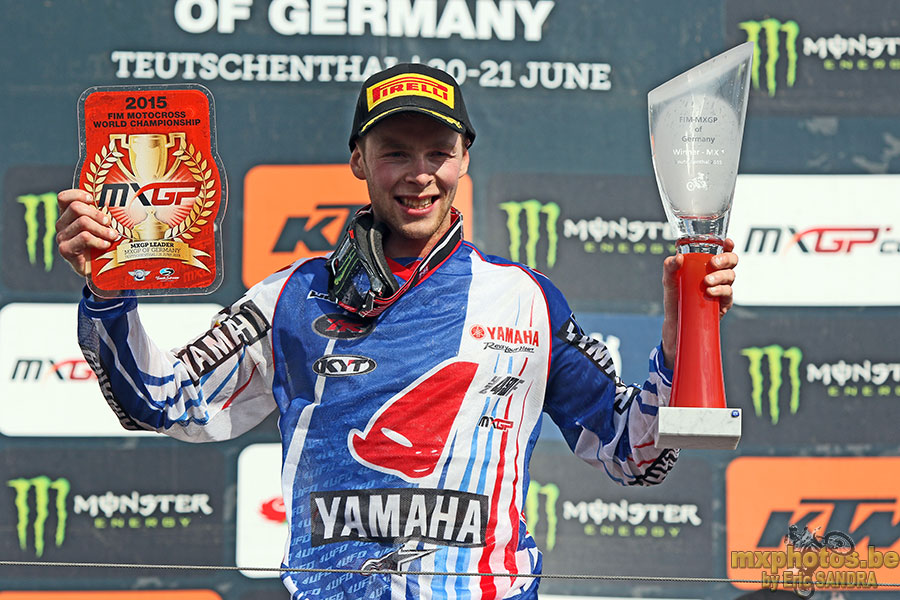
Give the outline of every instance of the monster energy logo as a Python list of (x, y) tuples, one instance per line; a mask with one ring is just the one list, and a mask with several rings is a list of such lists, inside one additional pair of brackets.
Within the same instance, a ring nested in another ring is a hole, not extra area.
[(753, 347), (742, 349), (741, 354), (749, 359), (748, 370), (752, 385), (751, 396), (755, 414), (761, 417), (762, 413), (764, 386), (763, 367), (763, 358), (767, 359), (769, 374), (769, 383), (767, 392), (770, 416), (772, 424), (778, 423), (780, 413), (779, 402), (779, 393), (784, 382), (782, 360), (787, 359), (787, 376), (790, 382), (790, 399), (789, 406), (791, 414), (795, 414), (799, 408), (799, 395), (801, 383), (800, 376), (800, 366), (803, 356), (802, 351), (796, 347), (784, 348), (778, 345), (771, 345), (763, 347)]
[(33, 265), (37, 264), (37, 250), (40, 225), (38, 217), (38, 208), (43, 205), (44, 227), (44, 233), (41, 239), (44, 271), (49, 272), (53, 264), (53, 248), (55, 233), (55, 223), (58, 217), (58, 209), (55, 193), (44, 193), (39, 195), (30, 194), (19, 196), (16, 200), (25, 206), (24, 218), (26, 229), (26, 247), (29, 263)]
[(544, 231), (547, 237), (547, 245), (546, 264), (549, 269), (555, 265), (557, 257), (558, 239), (557, 223), (561, 213), (559, 205), (554, 202), (543, 203), (535, 199), (520, 202), (506, 202), (499, 204), (499, 208), (507, 213), (507, 227), (510, 239), (509, 252), (510, 258), (516, 262), (521, 262), (520, 251), (523, 235), (520, 223), (520, 216), (524, 211), (525, 219), (525, 264), (532, 268), (537, 268), (537, 247), (541, 237), (541, 214), (546, 215)]
[(558, 486), (554, 484), (541, 484), (532, 480), (529, 485), (525, 506), (525, 514), (527, 526), (534, 532), (541, 519), (540, 507), (541, 503), (540, 497), (544, 496), (544, 512), (547, 522), (546, 545), (547, 550), (551, 550), (555, 547), (558, 521), (557, 512), (557, 504), (560, 493)]
[(797, 49), (797, 40), (799, 36), (799, 27), (796, 21), (791, 20), (783, 22), (773, 18), (769, 18), (761, 21), (746, 21), (739, 23), (738, 27), (747, 33), (747, 40), (754, 43), (751, 78), (753, 89), (760, 89), (760, 62), (761, 46), (760, 33), (764, 34), (767, 57), (765, 64), (766, 86), (770, 97), (775, 96), (777, 86), (776, 77), (776, 68), (781, 56), (780, 48), (781, 32), (785, 33), (785, 53), (787, 57), (786, 83), (789, 88), (795, 85), (798, 54)]
[[(68, 514), (66, 506), (66, 501), (71, 488), (69, 481), (63, 477), (53, 480), (46, 476), (39, 476), (30, 479), (22, 478), (9, 480), (7, 484), (15, 490), (15, 504), (17, 512), (17, 530), (19, 545), (23, 551), (27, 549), (28, 528), (31, 523), (34, 539), (34, 550), (37, 557), (42, 557), (45, 546), (45, 527), (51, 512), (50, 490), (55, 491), (55, 500), (56, 526), (54, 541), (56, 547), (60, 547), (65, 540), (66, 526)], [(34, 508), (33, 520), (29, 506), (30, 490), (34, 490)]]

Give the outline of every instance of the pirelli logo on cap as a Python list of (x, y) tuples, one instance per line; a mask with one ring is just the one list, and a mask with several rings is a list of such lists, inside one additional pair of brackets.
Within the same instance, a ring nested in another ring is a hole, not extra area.
[(451, 85), (425, 75), (413, 74), (401, 74), (369, 87), (366, 91), (368, 110), (370, 111), (379, 104), (396, 97), (415, 95), (433, 99), (446, 105), (452, 110), (454, 106), (454, 90)]

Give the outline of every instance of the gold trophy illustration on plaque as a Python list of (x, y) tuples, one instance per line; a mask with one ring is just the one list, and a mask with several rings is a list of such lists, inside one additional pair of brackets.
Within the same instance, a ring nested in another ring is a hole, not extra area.
[(145, 86), (139, 89), (124, 87), (88, 90), (82, 96), (79, 109), (82, 122), (82, 161), (77, 170), (77, 185), (92, 195), (96, 206), (110, 216), (110, 225), (120, 236), (109, 250), (92, 252), (88, 285), (96, 295), (114, 295), (126, 289), (140, 295), (162, 295), (213, 291), (221, 281), (221, 271), (217, 267), (222, 255), (220, 238), (216, 235), (224, 210), (225, 188), (224, 171), (213, 149), (211, 95), (200, 85), (186, 89), (163, 86)]

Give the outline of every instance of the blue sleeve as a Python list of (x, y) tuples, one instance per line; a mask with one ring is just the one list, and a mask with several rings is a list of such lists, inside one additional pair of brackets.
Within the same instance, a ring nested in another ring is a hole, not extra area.
[(279, 288), (277, 281), (259, 283), (236, 303), (214, 316), (211, 328), (181, 347), (170, 350), (159, 349), (148, 336), (140, 322), (136, 298), (128, 297), (111, 300), (97, 300), (86, 290), (79, 306), (78, 338), (84, 357), (97, 375), (103, 395), (125, 429), (153, 430), (186, 441), (200, 442), (231, 439), (255, 426), (275, 409), (272, 388), (273, 363), (270, 337), (272, 312)]
[(553, 340), (549, 378), (544, 409), (560, 429), (568, 444), (579, 457), (596, 467), (603, 468), (612, 479), (623, 485), (652, 485), (662, 481), (677, 459), (678, 450), (656, 448), (654, 444), (656, 432), (658, 408), (669, 403), (673, 373), (664, 365), (661, 345), (650, 352), (648, 379), (640, 387), (627, 385), (617, 376), (611, 355), (603, 343), (586, 335), (579, 325), (561, 292), (544, 276), (537, 274), (536, 278), (542, 287), (548, 302)]

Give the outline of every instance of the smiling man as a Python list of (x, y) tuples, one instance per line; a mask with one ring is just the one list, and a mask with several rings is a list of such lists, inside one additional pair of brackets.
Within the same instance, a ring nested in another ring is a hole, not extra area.
[[(660, 483), (677, 459), (677, 450), (655, 448), (653, 436), (658, 407), (668, 404), (677, 322), (676, 275), (682, 258), (669, 256), (663, 267), (665, 316), (661, 344), (650, 353), (650, 373), (642, 386), (626, 386), (616, 375), (607, 348), (581, 331), (561, 292), (543, 275), (505, 259), (483, 255), (462, 237), (462, 217), (452, 206), (456, 188), (469, 166), (469, 147), (475, 138), (458, 85), (448, 74), (422, 65), (402, 64), (370, 77), (361, 89), (350, 137), (351, 171), (367, 183), (371, 205), (359, 211), (330, 257), (302, 260), (259, 283), (216, 318), (212, 329), (170, 353), (156, 349), (140, 326), (134, 297), (103, 301), (86, 294), (80, 306), (79, 338), (86, 358), (97, 373), (104, 395), (126, 428), (154, 430), (186, 441), (219, 441), (241, 435), (277, 409), (283, 450), (282, 486), (290, 535), (283, 558), (286, 568), (354, 569), (360, 573), (284, 573), (282, 579), (294, 598), (395, 599), (463, 597), (474, 599), (536, 598), (539, 579), (527, 576), (541, 571), (541, 556), (522, 516), (528, 489), (528, 465), (544, 411), (556, 422), (574, 453), (625, 486)], [(90, 248), (105, 248), (115, 236), (85, 193), (73, 189), (60, 194), (59, 252), (82, 275)], [(705, 281), (708, 295), (719, 299), (722, 314), (730, 308), (736, 258), (729, 240)], [(505, 574), (499, 577), (447, 576), (452, 572)]]

